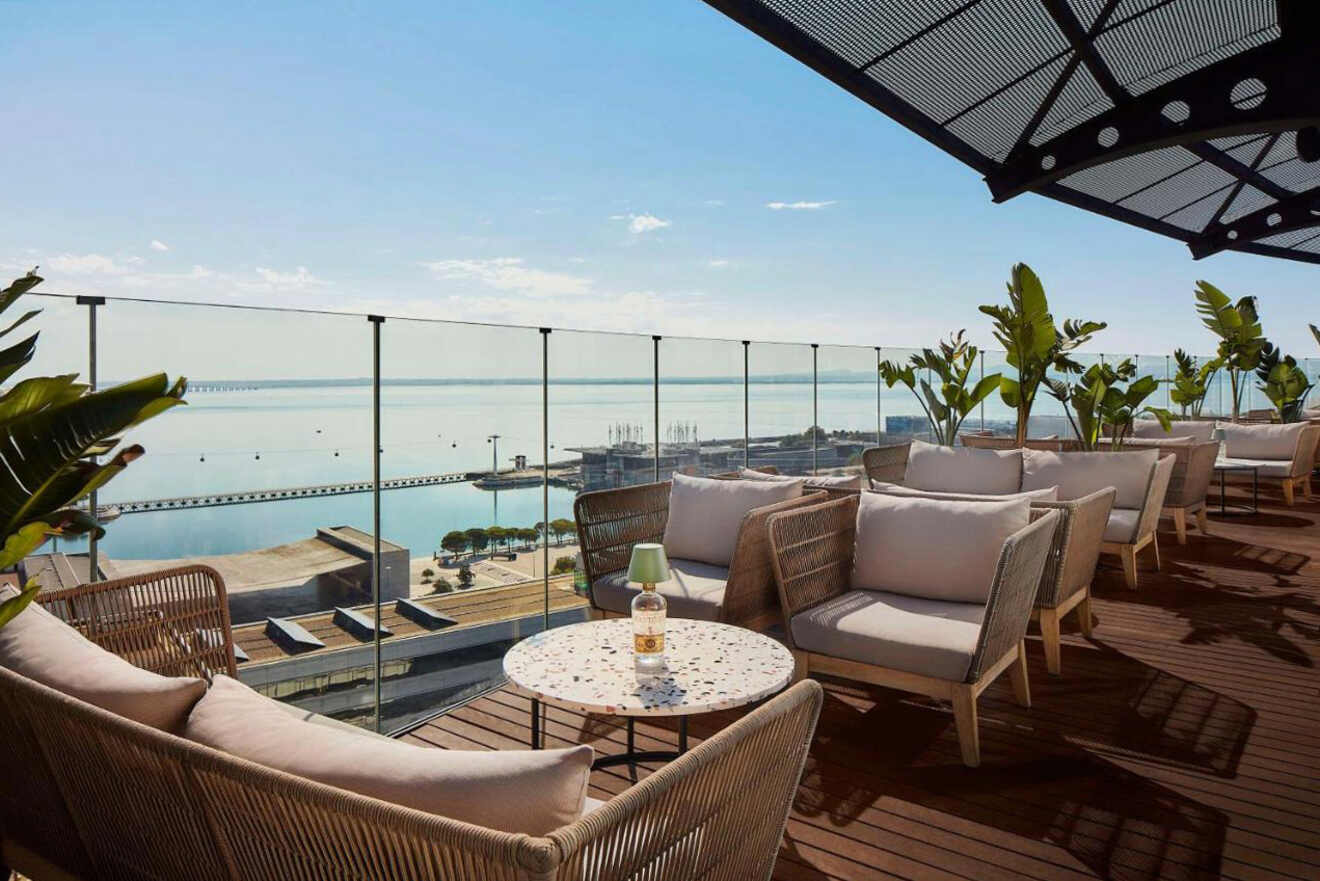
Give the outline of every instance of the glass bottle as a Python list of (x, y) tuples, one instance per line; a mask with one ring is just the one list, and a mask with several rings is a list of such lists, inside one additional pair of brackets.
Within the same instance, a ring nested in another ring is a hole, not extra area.
[(635, 664), (639, 673), (651, 674), (660, 672), (665, 666), (664, 651), (667, 602), (664, 596), (656, 592), (654, 583), (643, 583), (642, 590), (632, 600), (631, 609), (634, 637)]

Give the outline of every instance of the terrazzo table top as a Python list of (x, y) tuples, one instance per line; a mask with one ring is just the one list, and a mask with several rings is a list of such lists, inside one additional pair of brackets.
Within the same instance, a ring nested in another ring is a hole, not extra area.
[(502, 668), (511, 685), (521, 693), (553, 705), (584, 712), (626, 716), (674, 716), (716, 711), (745, 705), (778, 692), (790, 682), (794, 666), (791, 652), (775, 640), (747, 629), (719, 623), (671, 618), (666, 623), (666, 670), (653, 677), (640, 680), (634, 666), (632, 622), (628, 619), (593, 621), (554, 628), (526, 638), (506, 653)]

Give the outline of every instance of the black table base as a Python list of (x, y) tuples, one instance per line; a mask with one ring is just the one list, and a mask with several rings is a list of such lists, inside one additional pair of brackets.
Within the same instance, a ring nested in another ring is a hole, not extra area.
[[(627, 742), (626, 752), (600, 756), (593, 761), (593, 770), (621, 765), (629, 765), (635, 776), (636, 765), (644, 763), (670, 761), (684, 754), (688, 749), (688, 722), (687, 715), (679, 716), (678, 750), (663, 750), (637, 751), (635, 743), (635, 718), (631, 716), (626, 717)], [(533, 697), (531, 704), (531, 723), (530, 744), (532, 749), (544, 749), (544, 737), (541, 724), (542, 701)]]
[[(1217, 513), (1221, 516), (1244, 516), (1255, 515), (1259, 513), (1259, 470), (1255, 467), (1246, 466), (1231, 468), (1216, 468), (1219, 474), (1220, 490), (1220, 505)], [(1253, 479), (1252, 486), (1252, 502), (1250, 507), (1239, 504), (1229, 505), (1226, 501), (1226, 474), (1229, 470), (1243, 472), (1250, 470)]]

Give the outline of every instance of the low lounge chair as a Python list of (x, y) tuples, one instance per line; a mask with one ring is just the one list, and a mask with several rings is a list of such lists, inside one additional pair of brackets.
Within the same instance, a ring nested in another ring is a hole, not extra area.
[(1220, 422), (1217, 427), (1224, 433), (1225, 456), (1220, 460), (1221, 464), (1254, 466), (1260, 479), (1279, 482), (1286, 506), (1294, 506), (1298, 491), (1304, 500), (1311, 499), (1311, 475), (1317, 460), (1317, 452), (1320, 447), (1320, 424), (1305, 422), (1282, 424), (1239, 424)]

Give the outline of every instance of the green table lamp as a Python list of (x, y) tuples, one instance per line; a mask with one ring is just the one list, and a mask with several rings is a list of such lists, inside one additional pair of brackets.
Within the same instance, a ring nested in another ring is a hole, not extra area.
[(664, 668), (664, 637), (667, 602), (664, 596), (655, 591), (655, 585), (670, 578), (669, 566), (663, 545), (654, 543), (641, 543), (633, 547), (628, 573), (628, 581), (642, 584), (642, 590), (632, 600), (631, 609), (634, 637), (635, 664), (640, 672), (656, 672)]

